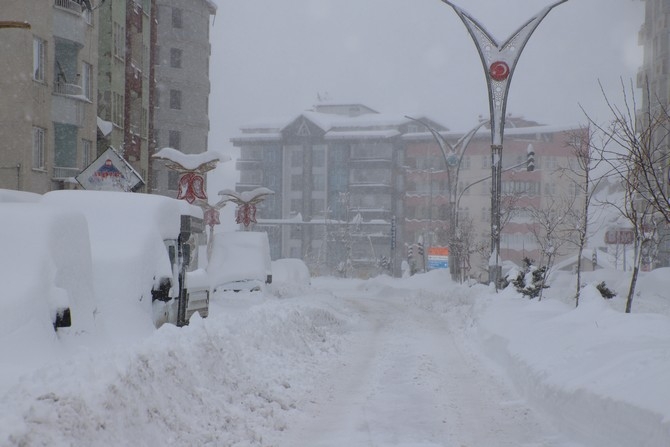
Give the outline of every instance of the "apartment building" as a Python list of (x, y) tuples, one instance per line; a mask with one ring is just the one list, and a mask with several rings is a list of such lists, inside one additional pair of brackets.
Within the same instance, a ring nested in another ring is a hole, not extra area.
[[(643, 65), (639, 68), (637, 78), (637, 87), (643, 91), (641, 110), (646, 111), (651, 109), (652, 114), (659, 114), (663, 108), (667, 109), (670, 104), (670, 0), (642, 0), (645, 4), (645, 17), (638, 36), (638, 42), (643, 48)], [(670, 228), (666, 225), (659, 229), (661, 234), (655, 266), (670, 266)], [(660, 129), (655, 137), (659, 143), (665, 146), (664, 150), (666, 154), (670, 154), (670, 141), (667, 137), (667, 131)], [(667, 155), (665, 165), (658, 168), (667, 173), (670, 180), (670, 168)], [(645, 116), (641, 113), (640, 119), (644, 122)]]
[[(447, 169), (444, 157), (433, 136), (427, 132), (404, 134), (406, 186), (403, 221), (404, 240), (417, 242), (421, 237), (427, 245), (448, 246), (450, 241), (451, 209), (455, 207), (457, 231), (470, 238), (470, 248), (473, 252), (461, 267), (474, 279), (486, 280), (488, 273), (488, 257), (491, 245), (491, 167), (490, 130), (484, 126), (479, 129), (460, 156), (460, 169)], [(565, 207), (574, 202), (576, 207), (581, 193), (574, 170), (578, 170), (574, 148), (586, 140), (587, 129), (577, 126), (548, 126), (510, 115), (506, 120), (503, 162), (501, 205), (504, 211), (500, 240), (502, 260), (520, 265), (525, 257), (544, 263), (546, 256), (537, 240), (547, 236), (537, 218), (542, 213), (568, 213)], [(559, 248), (559, 238), (565, 238), (569, 218), (555, 232), (558, 259), (574, 250), (575, 246), (568, 243)], [(439, 134), (453, 145), (463, 136), (464, 132), (450, 131)], [(534, 152), (534, 170), (527, 171), (528, 151)], [(455, 185), (455, 194), (450, 194), (450, 184)]]
[(95, 157), (97, 128), (96, 117), (96, 75), (98, 59), (98, 14), (87, 0), (52, 0), (45, 5), (43, 1), (26, 0), (21, 2), (5, 2), (2, 7), (4, 23), (23, 23), (24, 27), (0, 26), (2, 41), (0, 53), (3, 63), (0, 67), (0, 84), (3, 94), (0, 100), (0, 140), (4, 146), (0, 153), (0, 188), (12, 189), (42, 193), (52, 190), (74, 187), (74, 177)]
[[(217, 6), (210, 0), (156, 0), (157, 44), (154, 50), (155, 55), (154, 76), (156, 83), (153, 122), (153, 149), (159, 150), (164, 147), (171, 147), (187, 154), (193, 154), (208, 151), (209, 118), (208, 114), (210, 86), (209, 73), (209, 62), (211, 47), (209, 39), (210, 17), (216, 14)], [(151, 169), (151, 179), (150, 192), (175, 197), (178, 189), (179, 175), (176, 171), (167, 170), (163, 161), (154, 160)]]
[[(328, 104), (322, 103), (290, 120), (280, 122), (275, 125), (251, 125), (241, 128), (242, 134), (231, 140), (241, 151), (236, 167), (240, 172), (240, 180), (236, 187), (238, 193), (263, 186), (276, 192), (261, 203), (258, 213), (259, 225), (255, 228), (268, 231), (273, 258), (295, 257), (304, 259), (313, 271), (328, 274), (355, 274), (363, 277), (391, 270), (397, 274), (404, 255), (402, 233), (392, 243), (391, 236), (391, 223), (403, 213), (404, 178), (403, 174), (404, 156), (402, 135), (416, 128), (414, 122), (406, 117), (385, 115), (361, 104)], [(431, 121), (432, 126), (444, 130), (442, 126)]]
[(146, 192), (146, 181), (150, 163), (149, 152), (153, 90), (153, 82), (151, 77), (153, 36), (154, 29), (153, 10), (154, 0), (129, 0), (127, 1), (106, 1), (98, 4), (100, 23), (99, 43), (98, 96), (98, 116), (102, 123), (98, 137), (98, 155), (111, 146), (139, 173), (143, 181), (139, 190)]

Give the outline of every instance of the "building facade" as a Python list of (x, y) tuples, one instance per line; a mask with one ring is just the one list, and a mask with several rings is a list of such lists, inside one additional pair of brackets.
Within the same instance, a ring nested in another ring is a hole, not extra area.
[(0, 56), (4, 62), (0, 68), (0, 84), (4, 93), (0, 105), (0, 139), (3, 143), (3, 149), (0, 153), (0, 188), (12, 189), (42, 193), (52, 190), (74, 187), (74, 177), (90, 162), (96, 151), (96, 110), (97, 106), (96, 77), (98, 58), (98, 15), (88, 2), (81, 0), (52, 0), (46, 7), (43, 2), (28, 0), (3, 4), (3, 18), (26, 24), (25, 28), (0, 26), (3, 44), (0, 48)]
[[(645, 17), (638, 36), (638, 42), (643, 48), (643, 64), (638, 71), (637, 80), (637, 87), (643, 91), (641, 110), (648, 111), (657, 116), (665, 114), (670, 103), (670, 0), (642, 0), (645, 4)], [(663, 225), (659, 230), (660, 234), (658, 252), (653, 266), (670, 266), (670, 229), (669, 225)], [(670, 195), (670, 141), (667, 137), (666, 125), (653, 137), (657, 139), (653, 144), (661, 146), (662, 151), (665, 155), (659, 156), (665, 160), (661, 169), (667, 173), (669, 181), (666, 185), (667, 190)], [(643, 123), (645, 119), (644, 113), (638, 117)]]
[(361, 104), (320, 104), (289, 121), (273, 126), (246, 126), (233, 142), (241, 151), (236, 167), (240, 172), (240, 180), (236, 187), (238, 193), (263, 186), (275, 191), (259, 207), (259, 228), (269, 232), (273, 258), (295, 257), (305, 259), (313, 273), (367, 276), (384, 272), (399, 272), (402, 255), (401, 233), (392, 241), (392, 224), (402, 212), (403, 202), (401, 193), (404, 189), (402, 135), (415, 125), (405, 117), (383, 115)]
[(153, 81), (151, 75), (153, 48), (155, 40), (154, 0), (128, 0), (124, 1), (108, 1), (99, 4), (100, 27), (99, 42), (99, 61), (98, 116), (107, 126), (100, 126), (98, 146), (98, 155), (110, 146), (117, 150), (125, 160), (129, 162), (140, 175), (145, 183), (140, 190), (145, 192), (150, 159), (149, 158), (150, 133), (153, 96)]
[[(274, 125), (246, 126), (232, 142), (240, 149), (238, 193), (265, 186), (275, 192), (259, 205), (257, 230), (269, 231), (273, 258), (298, 257), (306, 261), (314, 274), (346, 274), (349, 263), (353, 274), (364, 277), (384, 272), (399, 275), (402, 261), (414, 263), (415, 270), (426, 270), (429, 247), (449, 247), (455, 234), (469, 238), (470, 255), (462, 263), (467, 275), (485, 281), (490, 250), (491, 166), (490, 131), (483, 126), (474, 136), (461, 158), (457, 175), (453, 165), (448, 170), (444, 156), (432, 134), (419, 122), (408, 118), (387, 116), (359, 104), (329, 105), (321, 104), (291, 120)], [(504, 153), (503, 202), (509, 211), (501, 236), (501, 258), (519, 264), (526, 257), (542, 262), (541, 231), (531, 210), (554, 209), (579, 195), (579, 189), (568, 171), (574, 168), (574, 139), (586, 132), (578, 126), (557, 128), (509, 117)], [(462, 132), (450, 131), (433, 121), (421, 119), (452, 144), (463, 136)], [(535, 170), (527, 171), (528, 148), (535, 152)], [(424, 248), (421, 260), (415, 251), (408, 260), (408, 248), (419, 244)]]
[[(209, 25), (211, 17), (216, 13), (216, 6), (211, 0), (156, 0), (157, 18), (157, 39), (155, 65), (156, 94), (153, 121), (154, 128), (152, 153), (164, 147), (171, 147), (187, 154), (206, 152), (208, 148), (209, 118), (208, 114), (210, 86), (209, 73), (209, 60), (211, 52), (209, 37)], [(151, 168), (150, 192), (175, 197), (177, 193), (179, 177), (177, 172), (168, 170), (163, 162), (154, 159)]]
[[(403, 221), (404, 239), (412, 243), (423, 240), (426, 246), (451, 246), (450, 241), (459, 241), (467, 246), (460, 266), (465, 275), (484, 282), (487, 278), (491, 239), (491, 163), (490, 130), (483, 126), (474, 136), (460, 158), (460, 164), (448, 169), (443, 155), (432, 135), (426, 132), (404, 135), (406, 185)], [(568, 213), (573, 205), (579, 206), (582, 195), (575, 172), (579, 170), (574, 150), (586, 137), (588, 130), (577, 126), (546, 126), (510, 115), (506, 121), (503, 163), (501, 206), (503, 210), (501, 236), (501, 260), (521, 265), (524, 258), (529, 258), (538, 263), (546, 262), (546, 230), (539, 221), (542, 216), (560, 218)], [(556, 227), (554, 236), (557, 260), (575, 250), (574, 235), (567, 234), (572, 221), (564, 217), (564, 222)], [(439, 134), (453, 145), (463, 136), (464, 132), (450, 131)], [(528, 151), (534, 152), (534, 170), (528, 171)], [(415, 260), (421, 270), (424, 260)], [(456, 190), (450, 195), (451, 184)], [(452, 219), (452, 208), (456, 213)]]

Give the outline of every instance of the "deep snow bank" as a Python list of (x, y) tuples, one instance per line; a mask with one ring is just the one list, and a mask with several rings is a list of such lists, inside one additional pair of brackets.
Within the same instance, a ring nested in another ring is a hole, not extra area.
[(264, 433), (283, 430), (300, 397), (308, 395), (316, 369), (322, 370), (338, 349), (343, 326), (347, 318), (314, 295), (314, 305), (288, 300), (272, 300), (242, 312), (226, 312), (202, 321), (195, 316), (190, 326), (179, 329), (165, 324), (152, 336), (131, 349), (74, 357), (67, 363), (40, 370), (25, 378), (4, 397), (0, 410), (0, 445), (98, 446), (125, 445), (161, 446), (238, 446), (263, 445)]
[(613, 310), (591, 285), (583, 289), (581, 303), (578, 308), (556, 300), (528, 301), (509, 289), (497, 295), (481, 295), (486, 304), (476, 323), (479, 339), (486, 352), (502, 366), (517, 386), (533, 404), (549, 413), (561, 428), (590, 446), (650, 446), (667, 447), (670, 443), (670, 318), (652, 314), (626, 314)]

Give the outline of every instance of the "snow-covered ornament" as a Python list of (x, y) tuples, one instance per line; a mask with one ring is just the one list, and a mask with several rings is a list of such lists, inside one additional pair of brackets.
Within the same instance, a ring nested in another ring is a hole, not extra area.
[(255, 204), (245, 203), (238, 206), (236, 212), (236, 223), (243, 224), (246, 228), (252, 223), (257, 223), (256, 214), (257, 208)]
[(204, 179), (201, 175), (194, 172), (188, 172), (181, 175), (179, 182), (177, 199), (182, 199), (187, 201), (188, 203), (193, 204), (196, 199), (208, 200), (204, 187), (205, 183)]
[(209, 207), (203, 212), (204, 224), (211, 227), (220, 224), (220, 212), (218, 208), (213, 207)]
[(245, 228), (253, 223), (257, 223), (256, 218), (257, 204), (264, 200), (267, 195), (274, 194), (274, 191), (264, 187), (260, 187), (250, 191), (238, 192), (228, 189), (220, 191), (218, 195), (223, 196), (219, 204), (222, 204), (230, 201), (238, 205), (236, 212), (236, 223), (244, 225)]

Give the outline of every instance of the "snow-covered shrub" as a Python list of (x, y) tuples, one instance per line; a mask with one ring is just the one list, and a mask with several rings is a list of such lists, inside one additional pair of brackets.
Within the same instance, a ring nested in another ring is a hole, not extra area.
[(616, 293), (607, 287), (604, 281), (601, 281), (596, 287), (604, 299), (610, 299), (616, 296)]

